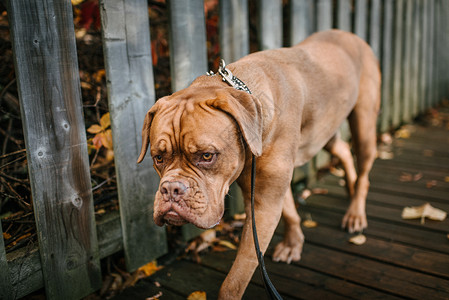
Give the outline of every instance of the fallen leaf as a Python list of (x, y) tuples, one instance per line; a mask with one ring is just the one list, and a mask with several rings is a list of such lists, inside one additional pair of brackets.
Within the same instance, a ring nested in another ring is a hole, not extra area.
[(228, 241), (222, 240), (221, 240), (217, 243), (220, 245), (224, 246), (233, 250), (235, 250), (238, 248), (235, 245)]
[(420, 206), (410, 207), (405, 207), (402, 212), (402, 219), (421, 219), (421, 224), (424, 224), (425, 218), (428, 218), (432, 220), (442, 221), (446, 218), (447, 214), (445, 211), (433, 207), (428, 203), (425, 204)]
[(449, 183), (449, 176), (445, 176), (444, 181)]
[(410, 138), (410, 130), (407, 128), (403, 127), (401, 128), (395, 132), (395, 138), (399, 138), (406, 139)]
[(146, 277), (150, 276), (153, 274), (157, 271), (163, 268), (162, 266), (158, 266), (156, 261), (152, 261), (143, 266), (139, 268), (138, 269), (138, 273), (145, 275), (143, 276)]
[(160, 292), (155, 295), (151, 297), (146, 298), (146, 300), (158, 300), (163, 294), (164, 293)]
[(318, 223), (316, 221), (310, 220), (304, 220), (302, 224), (304, 227), (309, 228), (314, 228), (318, 226)]
[(380, 141), (385, 144), (388, 145), (392, 144), (393, 140), (392, 136), (390, 135), (392, 134), (386, 133), (382, 133), (380, 137)]
[(233, 218), (235, 219), (233, 220), (241, 220), (239, 221), (244, 220), (246, 219), (246, 214), (244, 213), (240, 213), (242, 214), (234, 214)]
[(4, 240), (7, 240), (11, 238), (11, 235), (5, 232), (4, 231), (3, 236)]
[(331, 168), (330, 171), (331, 174), (337, 177), (344, 177), (345, 175), (345, 171), (343, 169), (339, 168)]
[(423, 155), (426, 157), (433, 157), (434, 155), (434, 151), (429, 149), (425, 149), (424, 151), (423, 149)]
[(207, 299), (206, 294), (206, 292), (202, 291), (196, 291), (192, 293), (187, 297), (187, 300), (205, 300)]
[(349, 239), (349, 242), (356, 245), (363, 245), (366, 241), (367, 239), (365, 238), (367, 237), (362, 234), (357, 234), (359, 235), (354, 236)]
[(301, 194), (300, 197), (301, 198), (304, 200), (305, 200), (312, 195), (312, 192), (308, 189), (304, 189)]
[(416, 174), (406, 173), (408, 172), (402, 172), (402, 173), (399, 179), (402, 182), (410, 182), (414, 181), (415, 182), (419, 180), (423, 177), (423, 174), (420, 172)]
[(322, 188), (313, 188), (312, 190), (312, 194), (317, 195), (324, 195), (328, 194), (328, 189)]
[(216, 239), (216, 233), (215, 229), (209, 229), (205, 231), (200, 235), (200, 236), (203, 242), (210, 243), (214, 242)]
[(382, 160), (390, 160), (394, 158), (394, 154), (392, 152), (388, 151), (387, 151), (381, 150), (383, 151), (378, 151), (378, 158)]
[(426, 182), (426, 187), (429, 188), (435, 187), (437, 185), (437, 181), (435, 180), (431, 180)]

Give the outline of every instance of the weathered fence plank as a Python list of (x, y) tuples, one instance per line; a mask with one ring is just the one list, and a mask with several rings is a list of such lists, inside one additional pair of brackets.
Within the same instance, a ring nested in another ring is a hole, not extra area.
[(421, 50), (420, 45), (422, 41), (422, 35), (421, 31), (422, 21), (422, 17), (420, 12), (422, 9), (420, 5), (419, 0), (414, 0), (413, 3), (414, 8), (413, 11), (413, 29), (412, 40), (413, 40), (411, 48), (412, 54), (412, 58), (411, 71), (412, 75), (411, 82), (411, 99), (410, 112), (412, 117), (416, 117), (418, 115), (419, 95), (419, 87), (420, 89), (419, 80), (419, 76), (420, 71), (419, 67), (420, 63), (420, 58)]
[(141, 165), (137, 165), (136, 161), (140, 151), (141, 141), (141, 130), (146, 111), (155, 103), (154, 81), (153, 77), (147, 1), (143, 0), (100, 0), (103, 32), (103, 39), (111, 121), (111, 125), (113, 137), (115, 162), (123, 233), (126, 265), (129, 270), (134, 270), (146, 263), (164, 254), (167, 250), (165, 229), (156, 226), (152, 219), (154, 196), (158, 188), (159, 178), (152, 166), (151, 159), (144, 160)]
[(342, 30), (348, 31), (352, 31), (351, 7), (351, 0), (340, 0), (338, 1), (337, 10), (337, 27)]
[(403, 20), (404, 16), (404, 4), (403, 0), (394, 0), (395, 10), (394, 40), (394, 58), (393, 91), (393, 97), (391, 105), (392, 127), (394, 128), (399, 126), (401, 122), (401, 105), (403, 98), (403, 88), (402, 83), (403, 71), (402, 67), (404, 46), (403, 44), (404, 28)]
[(260, 0), (259, 5), (259, 37), (260, 49), (263, 50), (278, 48), (282, 47), (283, 43), (283, 34), (282, 11), (282, 0)]
[(449, 65), (449, 34), (448, 30), (449, 26), (449, 2), (440, 0), (439, 3), (440, 7), (436, 10), (440, 13), (440, 23), (438, 27), (441, 34), (440, 36), (441, 43), (438, 47), (438, 57), (440, 57), (441, 61), (439, 61), (437, 65), (439, 68), (439, 85), (438, 89), (441, 91), (440, 94), (439, 99), (449, 99), (449, 72), (446, 71)]
[(206, 39), (205, 22), (203, 0), (169, 0), (170, 23), (170, 54), (172, 82), (172, 91), (174, 92), (182, 89), (186, 87), (198, 76), (203, 75), (207, 72), (207, 56)]
[(421, 33), (422, 31), (421, 53), (422, 53), (420, 61), (421, 62), (420, 67), (420, 90), (419, 111), (424, 111), (427, 107), (427, 80), (428, 74), (427, 70), (429, 61), (428, 63), (429, 52), (431, 48), (429, 46), (429, 12), (428, 14), (429, 8), (428, 1), (424, 0), (420, 0), (421, 8), (422, 22), (422, 26)]
[(393, 30), (394, 26), (393, 13), (394, 5), (393, 1), (384, 1), (383, 20), (383, 33), (381, 69), (382, 73), (382, 80), (381, 95), (382, 99), (381, 104), (381, 111), (379, 123), (380, 131), (385, 132), (390, 129), (391, 119), (391, 110), (393, 95), (392, 90), (393, 68), (393, 53), (392, 49), (393, 43)]
[(4, 241), (2, 228), (1, 223), (1, 219), (0, 222), (0, 276), (0, 299), (8, 300), (10, 299), (14, 299), (12, 286), (10, 282), (10, 274), (7, 260), (6, 255)]
[[(249, 30), (248, 7), (248, 0), (230, 0), (228, 1), (220, 1), (220, 16), (219, 20), (221, 57), (228, 64), (235, 61), (249, 53)], [(233, 215), (244, 211), (243, 199), (241, 191), (237, 184), (235, 183), (230, 186), (229, 196), (226, 202), (228, 214)]]
[(295, 45), (303, 40), (315, 31), (315, 11), (314, 0), (290, 0), (290, 45)]
[(219, 22), (221, 58), (225, 60), (227, 64), (235, 61), (249, 53), (249, 31), (248, 8), (248, 0), (230, 0), (228, 1), (220, 1), (220, 15)]
[[(170, 26), (170, 54), (172, 85), (172, 91), (174, 92), (187, 87), (197, 76), (204, 75), (207, 71), (207, 58), (205, 20), (204, 11), (204, 4), (203, 0), (169, 0)], [(202, 231), (191, 224), (183, 225), (183, 237), (187, 240), (199, 234)]]
[(333, 20), (332, 0), (317, 0), (316, 4), (317, 6), (317, 20), (316, 31), (320, 31), (327, 30), (332, 28)]
[(358, 0), (356, 1), (355, 2), (355, 16), (354, 33), (364, 40), (367, 41), (368, 36), (368, 5), (367, 0)]
[(382, 5), (381, 0), (371, 0), (371, 5), (369, 15), (370, 13), (370, 18), (369, 43), (380, 63), (381, 55), (381, 36), (382, 38), (381, 31), (382, 28), (381, 21), (382, 16), (381, 11)]
[(401, 122), (405, 122), (407, 123), (411, 121), (411, 114), (410, 110), (412, 99), (412, 88), (411, 84), (412, 72), (411, 68), (412, 58), (412, 35), (413, 23), (412, 19), (413, 15), (413, 0), (405, 1), (404, 13), (405, 11), (404, 31), (404, 35), (403, 46), (404, 44), (402, 67), (402, 90), (403, 88), (402, 97), (402, 102), (400, 106), (401, 112)]
[(429, 32), (428, 30), (429, 38), (429, 44), (431, 47), (429, 52), (428, 63), (428, 75), (427, 80), (428, 78), (427, 85), (428, 86), (427, 93), (427, 110), (436, 104), (437, 104), (438, 99), (436, 99), (435, 94), (435, 79), (434, 75), (435, 75), (434, 71), (436, 67), (435, 64), (435, 33), (438, 28), (435, 28), (435, 1), (426, 1), (426, 5), (429, 5)]
[(21, 108), (29, 171), (44, 280), (48, 299), (78, 299), (101, 287), (101, 278), (87, 151), (87, 142), (83, 117), (71, 2), (61, 0), (45, 1), (18, 0), (9, 2), (8, 10)]

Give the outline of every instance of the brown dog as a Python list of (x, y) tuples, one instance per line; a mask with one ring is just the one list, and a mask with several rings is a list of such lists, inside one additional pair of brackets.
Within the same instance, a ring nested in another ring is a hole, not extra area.
[[(143, 141), (139, 162), (143, 159), (150, 143), (155, 168), (161, 178), (160, 187), (156, 195), (154, 206), (154, 222), (161, 226), (165, 223), (179, 225), (189, 222), (201, 228), (209, 228), (219, 223), (224, 211), (224, 198), (232, 182), (236, 180), (243, 191), (247, 218), (236, 259), (220, 290), (220, 299), (240, 299), (257, 265), (250, 223), (250, 174), (252, 153), (257, 157), (257, 173), (255, 193), (255, 211), (261, 250), (265, 252), (282, 214), (286, 224), (284, 240), (275, 247), (274, 260), (289, 262), (299, 260), (304, 239), (290, 186), (294, 167), (302, 165), (313, 157), (323, 147), (340, 159), (344, 167), (351, 201), (342, 223), (350, 232), (359, 231), (366, 227), (365, 201), (369, 185), (368, 175), (376, 155), (376, 121), (380, 103), (380, 75), (378, 63), (369, 46), (355, 35), (335, 30), (331, 30), (313, 35), (295, 47), (260, 52), (249, 55), (230, 65), (229, 70), (246, 84), (253, 94), (235, 89), (222, 81), (222, 76), (201, 76), (185, 89), (159, 100), (147, 113), (142, 133)], [(350, 124), (354, 149), (357, 158), (358, 176), (355, 169), (349, 146), (338, 137), (339, 127), (347, 117)]]

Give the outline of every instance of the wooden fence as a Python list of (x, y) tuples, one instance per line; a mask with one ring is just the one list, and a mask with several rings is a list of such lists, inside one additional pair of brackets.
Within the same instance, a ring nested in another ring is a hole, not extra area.
[[(76, 52), (72, 8), (69, 0), (2, 0), (7, 5), (17, 77), (39, 247), (5, 254), (4, 242), (0, 238), (0, 299), (16, 299), (45, 286), (48, 299), (78, 299), (99, 289), (101, 285), (100, 259), (124, 249), (128, 269), (133, 270), (167, 252), (165, 230), (154, 225), (151, 218), (153, 197), (158, 185), (158, 179), (148, 159), (138, 166), (135, 162), (140, 149), (140, 133), (145, 112), (155, 101), (151, 55), (147, 0), (100, 0), (104, 50), (121, 216), (111, 213), (95, 221)], [(380, 60), (383, 75), (382, 96), (382, 111), (379, 121), (379, 130), (385, 132), (409, 121), (449, 95), (449, 33), (449, 0), (293, 0), (287, 1), (260, 0), (249, 2), (257, 6), (257, 27), (260, 50), (297, 43), (315, 31), (338, 28), (354, 32), (370, 43)], [(196, 77), (207, 72), (207, 58), (203, 0), (172, 0), (167, 3), (170, 16), (170, 43), (173, 91), (184, 88)], [(222, 56), (229, 63), (249, 53), (250, 31), (247, 0), (221, 0), (220, 5), (220, 39)]]

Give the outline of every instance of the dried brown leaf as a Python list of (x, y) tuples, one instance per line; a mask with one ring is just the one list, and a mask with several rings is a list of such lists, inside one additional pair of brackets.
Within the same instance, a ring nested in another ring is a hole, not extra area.
[(382, 160), (390, 160), (394, 158), (394, 154), (390, 151), (383, 150), (379, 150), (378, 153), (378, 158)]
[(146, 298), (146, 300), (159, 300), (159, 299), (163, 294), (160, 290), (156, 295)]
[(425, 218), (428, 218), (432, 220), (442, 221), (446, 218), (447, 214), (445, 211), (433, 207), (428, 203), (425, 204), (420, 206), (410, 207), (405, 207), (402, 212), (402, 215), (401, 215), (403, 219), (421, 219), (421, 223), (424, 224)]
[(331, 174), (337, 177), (344, 177), (345, 175), (345, 171), (343, 169), (339, 168), (331, 168), (330, 171)]
[(430, 180), (426, 182), (426, 187), (429, 188), (435, 187), (437, 185), (437, 181), (435, 180)]

